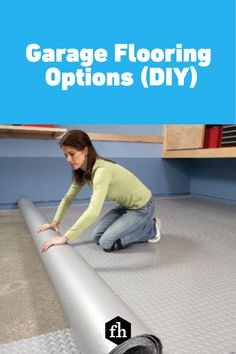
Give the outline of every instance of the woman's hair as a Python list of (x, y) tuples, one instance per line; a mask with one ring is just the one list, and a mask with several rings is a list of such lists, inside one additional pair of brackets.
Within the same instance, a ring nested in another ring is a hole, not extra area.
[[(73, 180), (77, 183), (81, 185), (85, 184), (86, 182), (91, 181), (92, 177), (92, 169), (97, 158), (101, 158), (97, 153), (88, 135), (84, 132), (80, 130), (71, 130), (64, 134), (59, 142), (60, 147), (65, 146), (72, 147), (80, 151), (87, 147), (88, 151), (87, 158), (87, 164), (86, 171), (81, 170), (83, 169), (73, 170)], [(113, 162), (114, 161), (108, 160), (109, 161)]]

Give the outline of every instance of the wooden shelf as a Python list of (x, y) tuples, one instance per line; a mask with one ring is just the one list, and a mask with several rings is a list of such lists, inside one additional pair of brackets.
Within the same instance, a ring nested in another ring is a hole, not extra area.
[(217, 148), (201, 149), (181, 150), (173, 150), (163, 151), (162, 156), (164, 158), (235, 158), (236, 156), (236, 147), (225, 147), (223, 148)]
[[(0, 125), (0, 137), (29, 138), (40, 138), (42, 139), (55, 138), (59, 137), (67, 131), (67, 129), (57, 128), (35, 127), (20, 126), (4, 125)], [(96, 141), (107, 141), (124, 142), (157, 143), (163, 143), (163, 136), (149, 136), (139, 135), (123, 134), (101, 133), (88, 133), (91, 140)]]
[(89, 136), (91, 140), (95, 141), (108, 141), (127, 142), (134, 142), (139, 143), (137, 142), (144, 143), (163, 143), (163, 136), (150, 136), (138, 135), (122, 134), (102, 133), (88, 133)]
[(60, 136), (67, 131), (66, 129), (58, 128), (35, 127), (20, 126), (4, 125), (0, 125), (0, 137), (4, 137), (31, 138), (38, 138), (43, 139), (56, 138)]

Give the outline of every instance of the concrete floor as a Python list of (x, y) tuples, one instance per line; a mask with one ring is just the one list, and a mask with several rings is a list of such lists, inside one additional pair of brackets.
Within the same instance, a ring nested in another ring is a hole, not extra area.
[(66, 328), (69, 326), (63, 312), (54, 289), (44, 268), (37, 253), (33, 242), (26, 226), (20, 212), (15, 211), (1, 211), (0, 215), (0, 317), (1, 321), (0, 344), (18, 340)]

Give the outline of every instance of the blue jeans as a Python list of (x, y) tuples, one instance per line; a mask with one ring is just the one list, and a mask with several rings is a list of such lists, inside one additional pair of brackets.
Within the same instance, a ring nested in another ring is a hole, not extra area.
[(153, 222), (154, 204), (153, 198), (151, 198), (148, 203), (144, 206), (138, 209), (126, 209), (119, 205), (114, 208), (104, 215), (93, 230), (92, 235), (93, 239), (105, 250), (111, 251), (116, 241), (120, 240), (121, 246), (124, 247), (132, 243), (149, 241), (148, 240), (156, 235), (156, 226), (154, 222)]

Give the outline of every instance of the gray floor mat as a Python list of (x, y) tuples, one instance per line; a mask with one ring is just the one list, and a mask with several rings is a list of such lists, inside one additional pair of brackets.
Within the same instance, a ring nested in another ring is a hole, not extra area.
[[(236, 252), (236, 207), (195, 198), (158, 199), (156, 207), (157, 215), (162, 219), (162, 241), (157, 244), (137, 244), (119, 252), (107, 253), (101, 251), (97, 245), (91, 241), (89, 236), (91, 229), (73, 243), (73, 247), (99, 274), (162, 341), (164, 349), (162, 354), (225, 354), (236, 353)], [(86, 204), (72, 207), (65, 217), (61, 229), (62, 233), (73, 223), (86, 208)], [(51, 220), (55, 212), (55, 208), (40, 208), (41, 212)], [(103, 208), (103, 214), (114, 205), (109, 203)]]
[[(162, 219), (162, 241), (158, 244), (137, 244), (121, 251), (110, 253), (104, 253), (89, 237), (90, 229), (74, 243), (73, 247), (100, 275), (162, 341), (165, 354), (228, 354), (236, 351), (236, 252), (236, 207), (198, 198), (158, 199), (156, 206), (156, 214)], [(62, 227), (62, 233), (75, 221), (86, 206), (73, 206), (65, 218)], [(42, 209), (43, 213), (50, 218), (54, 215), (55, 210), (49, 209)], [(114, 205), (109, 203), (104, 207), (103, 214)]]
[(82, 354), (77, 348), (74, 340), (73, 335), (70, 329), (66, 329), (59, 331), (53, 332), (38, 336), (29, 338), (22, 340), (0, 345), (0, 353), (3, 354)]

